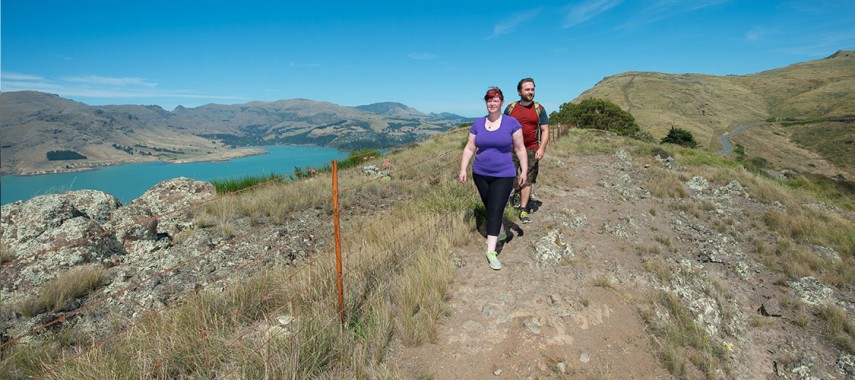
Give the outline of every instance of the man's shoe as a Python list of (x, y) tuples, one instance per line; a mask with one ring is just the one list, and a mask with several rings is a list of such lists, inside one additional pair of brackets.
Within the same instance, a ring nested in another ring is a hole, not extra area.
[(519, 214), (519, 218), (522, 223), (529, 223), (530, 221), (528, 214), (528, 212), (524, 210), (521, 210)]
[(498, 241), (501, 242), (507, 239), (507, 235), (505, 231), (501, 231), (498, 235)]
[(491, 269), (496, 270), (500, 270), (501, 268), (501, 264), (497, 257), (497, 252), (495, 251), (489, 251), (486, 255), (488, 261), (491, 268)]

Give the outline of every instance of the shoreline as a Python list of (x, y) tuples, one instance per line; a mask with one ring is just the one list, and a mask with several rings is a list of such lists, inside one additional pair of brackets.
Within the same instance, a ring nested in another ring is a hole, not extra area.
[(0, 172), (4, 176), (10, 175), (19, 176), (33, 176), (53, 174), (59, 174), (92, 171), (102, 167), (114, 166), (139, 163), (152, 162), (163, 162), (171, 164), (178, 164), (202, 162), (225, 162), (234, 159), (257, 155), (268, 154), (269, 152), (260, 148), (237, 148), (231, 150), (172, 160), (160, 160), (120, 161), (107, 161), (95, 163), (91, 166), (71, 168), (40, 169), (38, 170), (22, 170), (15, 172)]

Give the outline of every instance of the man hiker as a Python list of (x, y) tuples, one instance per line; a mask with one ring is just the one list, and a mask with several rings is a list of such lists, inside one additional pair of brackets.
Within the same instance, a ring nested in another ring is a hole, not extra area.
[[(524, 185), (517, 185), (514, 197), (514, 207), (518, 206), (515, 199), (519, 198), (519, 218), (522, 223), (529, 223), (529, 203), (531, 199), (532, 186), (536, 181), (538, 173), (539, 161), (544, 155), (549, 139), (549, 121), (547, 113), (541, 105), (534, 101), (535, 91), (535, 84), (533, 78), (525, 78), (519, 81), (517, 88), (520, 100), (509, 104), (505, 109), (504, 114), (509, 115), (517, 119), (522, 126), (524, 144), (527, 150), (528, 164), (527, 178)], [(521, 170), (519, 161), (514, 157), (517, 173)]]

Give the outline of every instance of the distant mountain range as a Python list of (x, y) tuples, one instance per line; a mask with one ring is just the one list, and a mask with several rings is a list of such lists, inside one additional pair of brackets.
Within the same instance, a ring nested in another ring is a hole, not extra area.
[[(469, 119), (455, 114), (426, 114), (400, 103), (379, 103), (355, 107), (347, 107), (325, 102), (297, 99), (229, 105), (211, 104), (193, 108), (177, 107), (172, 113), (157, 106), (128, 105), (91, 106), (42, 92), (24, 91), (0, 93), (0, 130), (2, 134), (0, 173), (33, 173), (72, 170), (96, 166), (155, 160), (170, 161), (216, 155), (235, 147), (283, 144), (308, 144), (350, 150), (391, 147), (418, 141), (453, 128)], [(48, 152), (53, 152), (54, 160), (48, 160)]]

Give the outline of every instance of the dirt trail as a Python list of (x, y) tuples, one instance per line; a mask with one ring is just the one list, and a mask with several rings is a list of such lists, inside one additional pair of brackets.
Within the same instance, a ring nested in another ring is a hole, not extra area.
[[(450, 314), (441, 321), (438, 342), (414, 347), (394, 347), (389, 362), (409, 378), (423, 376), (435, 379), (476, 379), (599, 378), (632, 379), (671, 378), (670, 374), (659, 363), (636, 305), (648, 296), (651, 286), (635, 249), (636, 242), (653, 239), (650, 230), (666, 231), (665, 218), (652, 217), (653, 199), (643, 199), (642, 190), (632, 177), (631, 165), (614, 156), (585, 157), (585, 163), (571, 162), (579, 158), (555, 158), (535, 190), (542, 203), (531, 215), (532, 223), (510, 225), (514, 235), (501, 251), (502, 271), (491, 271), (484, 257), (484, 243), (481, 235), (473, 232), (471, 244), (459, 252), (457, 271), (450, 295)], [(557, 263), (544, 263), (537, 258), (543, 247), (553, 246), (565, 257)]]

